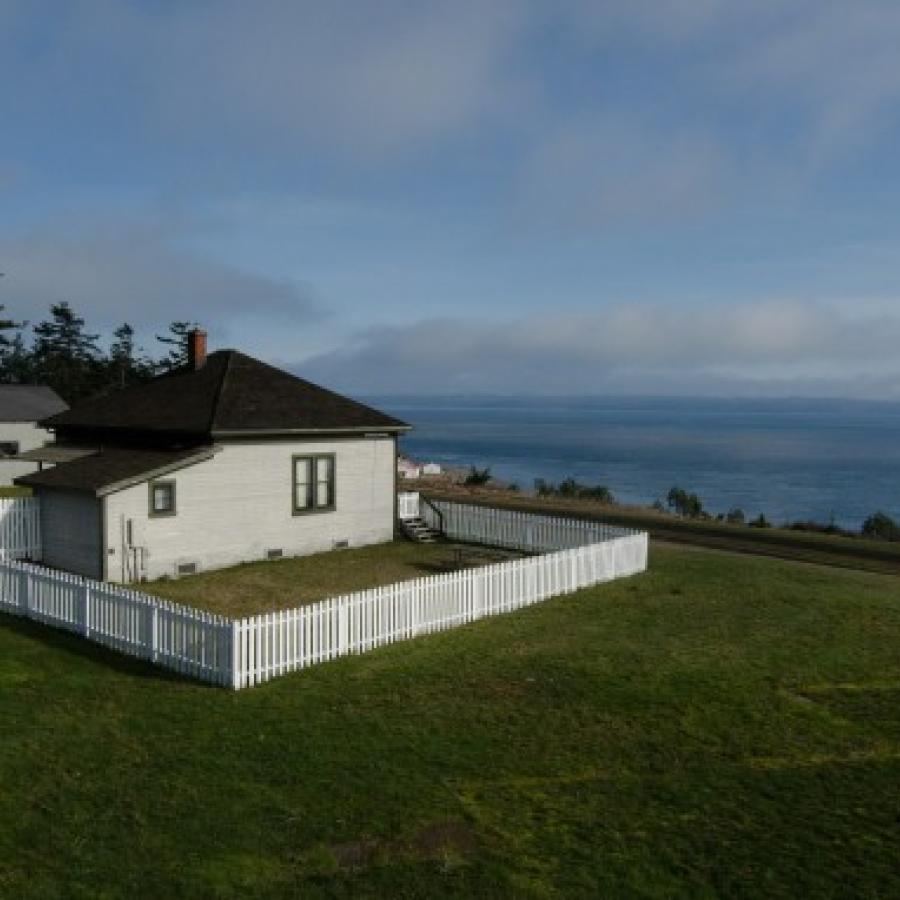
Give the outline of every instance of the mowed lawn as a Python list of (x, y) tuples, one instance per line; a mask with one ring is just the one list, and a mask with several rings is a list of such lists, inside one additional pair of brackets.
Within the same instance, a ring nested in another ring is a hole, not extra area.
[(900, 897), (900, 578), (708, 552), (654, 548), (651, 572), (452, 631), (340, 660), (237, 693), (186, 682), (36, 624), (0, 619), (0, 897), (520, 897), (573, 896)]
[(454, 546), (446, 543), (418, 544), (404, 539), (381, 544), (270, 561), (260, 561), (174, 579), (164, 579), (133, 585), (137, 590), (234, 618), (239, 618), (277, 610), (293, 608), (326, 598), (402, 581), (429, 576), (447, 571), (454, 560)]

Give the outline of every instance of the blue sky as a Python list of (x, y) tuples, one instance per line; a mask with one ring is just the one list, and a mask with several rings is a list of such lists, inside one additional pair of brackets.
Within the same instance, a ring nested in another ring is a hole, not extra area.
[(235, 346), (345, 390), (368, 393), (408, 391), (850, 396), (900, 399), (900, 5), (894, 0), (753, 0), (594, 0), (455, 2), (79, 2), (52, 4), (0, 0), (0, 302), (17, 317), (38, 320), (52, 301), (64, 299), (104, 331), (127, 319), (146, 337), (176, 317), (199, 320), (216, 346)]

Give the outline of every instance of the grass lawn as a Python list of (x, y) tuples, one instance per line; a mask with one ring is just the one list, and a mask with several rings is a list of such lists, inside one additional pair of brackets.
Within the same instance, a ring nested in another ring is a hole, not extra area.
[(32, 489), (24, 486), (10, 485), (5, 486), (0, 486), (0, 499), (7, 498), (16, 498), (31, 497), (33, 494)]
[(482, 505), (595, 520), (647, 531), (652, 539), (705, 547), (766, 555), (795, 560), (900, 575), (900, 543), (793, 530), (786, 528), (758, 528), (715, 521), (685, 519), (646, 508), (603, 504), (588, 499), (542, 498), (502, 490), (443, 486), (425, 492), (429, 496)]
[(573, 896), (900, 897), (900, 578), (699, 550), (654, 548), (650, 573), (461, 628), (323, 665), (237, 694), (191, 683), (33, 623), (0, 619), (0, 897), (520, 897)]
[[(175, 601), (235, 618), (300, 606), (322, 599), (387, 584), (446, 572), (445, 564), (453, 560), (454, 544), (420, 544), (400, 540), (372, 546), (269, 561), (254, 562), (173, 580), (165, 579), (134, 585), (137, 589)], [(498, 557), (518, 555), (498, 552)]]

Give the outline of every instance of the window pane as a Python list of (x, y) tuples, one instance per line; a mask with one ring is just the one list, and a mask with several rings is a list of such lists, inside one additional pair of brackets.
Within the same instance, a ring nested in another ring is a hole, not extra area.
[(294, 493), (295, 507), (299, 509), (308, 508), (310, 501), (311, 463), (311, 459), (298, 459), (294, 461), (295, 463), (295, 486)]
[(167, 485), (159, 485), (154, 487), (153, 492), (153, 508), (155, 512), (163, 512), (170, 511), (172, 507), (172, 494), (171, 487)]
[(295, 483), (299, 485), (302, 484), (308, 484), (310, 480), (311, 459), (297, 459), (295, 462)]
[(332, 459), (329, 457), (321, 457), (316, 460), (316, 472), (317, 476), (316, 495), (316, 505), (320, 507), (326, 507), (332, 505), (332, 490), (331, 486), (332, 464)]

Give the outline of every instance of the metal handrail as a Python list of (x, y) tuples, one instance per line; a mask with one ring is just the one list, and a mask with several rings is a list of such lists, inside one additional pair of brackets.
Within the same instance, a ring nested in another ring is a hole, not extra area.
[(438, 521), (438, 530), (441, 534), (445, 534), (444, 521), (444, 516), (442, 511), (430, 500), (423, 494), (420, 493), (420, 504), (425, 504), (432, 510), (437, 517)]

